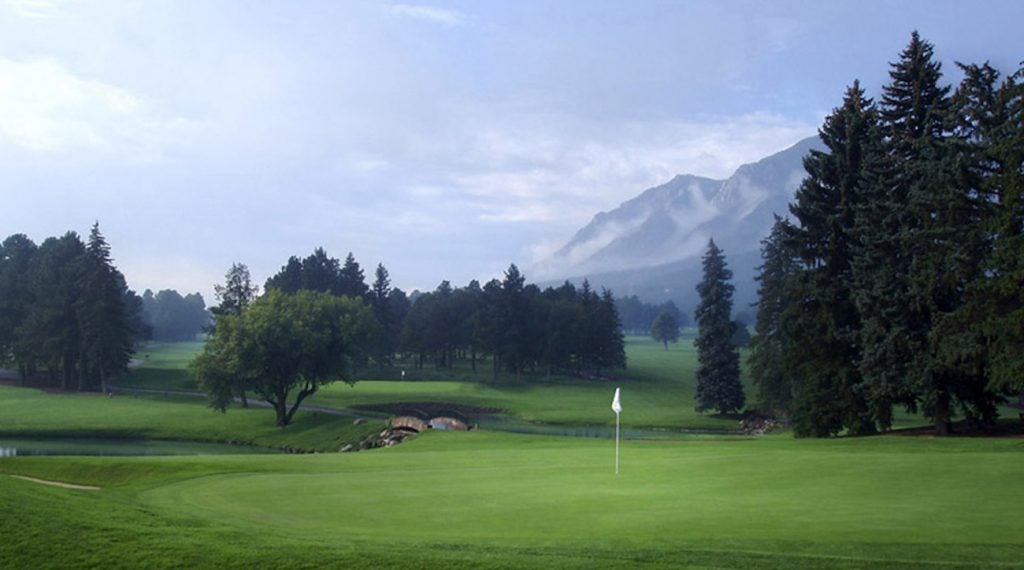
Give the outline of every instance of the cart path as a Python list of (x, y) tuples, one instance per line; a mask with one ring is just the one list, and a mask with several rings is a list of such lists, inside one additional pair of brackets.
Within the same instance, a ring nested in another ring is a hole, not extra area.
[(40, 479), (26, 476), (16, 475), (11, 475), (11, 477), (15, 478), (40, 484), (48, 485), (68, 489), (91, 491), (97, 491), (101, 489), (99, 486), (80, 485), (62, 482)]

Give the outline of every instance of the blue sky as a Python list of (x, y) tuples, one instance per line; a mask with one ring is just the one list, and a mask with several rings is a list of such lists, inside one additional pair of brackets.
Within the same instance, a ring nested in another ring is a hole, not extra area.
[(696, 1), (318, 2), (0, 0), (0, 234), (25, 233), (37, 241), (73, 228), (84, 235), (96, 219), (113, 247), (115, 260), (133, 287), (209, 293), (233, 261), (246, 262), (260, 284), (292, 255), (304, 256), (320, 245), (337, 258), (352, 251), (369, 276), (382, 261), (399, 287), (430, 289), (446, 278), (459, 285), (496, 276), (513, 261), (526, 268), (569, 240), (592, 217), (681, 172), (718, 177), (811, 135), (854, 78), (877, 96), (889, 68), (915, 29), (935, 45), (949, 83), (960, 80), (952, 61), (983, 62), (1011, 72), (1024, 57), (1024, 3), (1013, 1), (828, 2)]

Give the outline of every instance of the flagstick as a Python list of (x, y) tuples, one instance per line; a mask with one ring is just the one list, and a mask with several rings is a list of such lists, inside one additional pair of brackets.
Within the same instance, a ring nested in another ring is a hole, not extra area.
[(615, 472), (617, 476), (619, 473), (619, 426), (620, 414), (616, 412), (616, 457)]

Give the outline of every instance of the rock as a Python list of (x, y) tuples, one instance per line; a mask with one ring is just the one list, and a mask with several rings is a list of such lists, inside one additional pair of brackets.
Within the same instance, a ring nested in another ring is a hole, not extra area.
[(353, 425), (361, 425), (366, 423), (366, 420), (362, 418), (358, 418), (353, 421)]
[(351, 452), (354, 450), (354, 446), (352, 444), (348, 444), (344, 446), (338, 451), (343, 452)]

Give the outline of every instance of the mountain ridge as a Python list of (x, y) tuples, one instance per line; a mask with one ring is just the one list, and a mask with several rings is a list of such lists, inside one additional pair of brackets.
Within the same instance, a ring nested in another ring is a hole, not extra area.
[(553, 255), (530, 269), (541, 281), (551, 283), (567, 280), (576, 284), (587, 278), (594, 287), (605, 287), (620, 296), (634, 294), (650, 302), (675, 301), (683, 311), (690, 311), (696, 302), (695, 286), (700, 277), (700, 259), (710, 238), (724, 250), (734, 275), (736, 310), (756, 300), (755, 267), (760, 264), (760, 242), (769, 232), (775, 215), (788, 216), (788, 206), (805, 175), (803, 160), (810, 150), (824, 148), (816, 135), (755, 162), (742, 165), (728, 178), (720, 180), (689, 174), (676, 175), (666, 183), (649, 188), (610, 211), (598, 213)]

